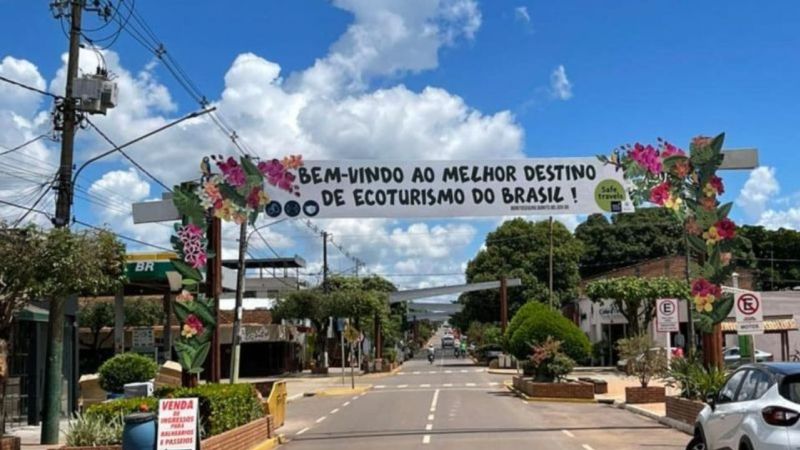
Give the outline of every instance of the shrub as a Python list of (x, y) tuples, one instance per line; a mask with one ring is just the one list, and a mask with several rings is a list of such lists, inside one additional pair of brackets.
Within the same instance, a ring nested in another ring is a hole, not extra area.
[(650, 380), (654, 377), (665, 377), (668, 371), (668, 362), (665, 349), (656, 348), (650, 337), (646, 335), (640, 335), (624, 339), (620, 339), (617, 343), (617, 345), (621, 358), (626, 360), (626, 370), (628, 374), (638, 377), (642, 387), (647, 387)]
[(708, 369), (703, 366), (697, 359), (681, 358), (673, 358), (669, 372), (670, 380), (668, 385), (672, 387), (676, 386), (681, 389), (680, 397), (692, 400), (705, 401), (708, 396), (716, 393), (722, 388), (725, 383), (727, 375), (725, 371), (715, 367)]
[(66, 444), (70, 447), (86, 447), (103, 446), (120, 444), (122, 439), (123, 425), (122, 415), (119, 414), (108, 419), (99, 415), (86, 415), (76, 414), (74, 420), (70, 420), (66, 434)]
[(192, 388), (177, 388), (166, 396), (173, 398), (198, 398), (202, 432), (204, 437), (213, 436), (249, 423), (265, 416), (264, 411), (255, 389), (251, 384), (207, 384)]
[(99, 369), (99, 379), (101, 387), (105, 390), (114, 393), (121, 393), (124, 389), (124, 385), (129, 383), (144, 382), (154, 378), (156, 374), (158, 366), (152, 359), (146, 356), (133, 353), (124, 353), (115, 356), (104, 362)]
[(384, 359), (390, 363), (394, 363), (397, 362), (397, 351), (393, 348), (384, 348), (383, 351), (383, 355)]
[(520, 360), (527, 359), (531, 352), (531, 344), (543, 343), (549, 336), (561, 342), (561, 350), (568, 356), (576, 361), (585, 361), (590, 354), (591, 344), (585, 334), (571, 321), (565, 317), (559, 312), (539, 302), (531, 301), (522, 306), (512, 319), (506, 331), (506, 339), (508, 351)]
[(572, 371), (574, 367), (574, 361), (560, 351), (561, 342), (554, 340), (549, 336), (544, 342), (531, 346), (533, 351), (529, 361), (534, 374), (537, 381), (546, 381), (548, 382), (561, 379)]
[(101, 421), (108, 422), (131, 413), (141, 411), (143, 406), (149, 411), (157, 412), (158, 408), (158, 399), (153, 397), (145, 397), (141, 398), (122, 398), (107, 402), (92, 405), (88, 407), (85, 413), (85, 418), (96, 418)]

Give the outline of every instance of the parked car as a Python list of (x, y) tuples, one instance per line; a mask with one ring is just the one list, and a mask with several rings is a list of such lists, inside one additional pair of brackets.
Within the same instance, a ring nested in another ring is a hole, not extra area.
[(686, 450), (726, 449), (753, 450), (770, 450), (798, 448), (800, 442), (800, 363), (759, 363), (741, 366), (731, 374), (721, 390), (707, 399), (707, 404), (698, 416), (695, 426), (694, 436)]
[(489, 344), (479, 347), (475, 351), (475, 356), (481, 363), (486, 364), (490, 363), (491, 360), (499, 358), (503, 353), (503, 348), (498, 344)]
[[(740, 350), (739, 346), (729, 347), (723, 350), (723, 355), (726, 366), (731, 367), (739, 366), (739, 364), (749, 362), (747, 361), (741, 361)], [(760, 363), (764, 362), (773, 361), (773, 354), (756, 349), (755, 351), (756, 361)]]

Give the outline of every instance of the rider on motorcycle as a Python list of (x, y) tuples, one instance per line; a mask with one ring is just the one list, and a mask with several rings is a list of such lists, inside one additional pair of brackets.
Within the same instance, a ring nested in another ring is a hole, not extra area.
[(427, 355), (428, 360), (432, 363), (434, 359), (435, 355), (435, 349), (432, 343), (429, 343), (427, 350), (428, 354)]

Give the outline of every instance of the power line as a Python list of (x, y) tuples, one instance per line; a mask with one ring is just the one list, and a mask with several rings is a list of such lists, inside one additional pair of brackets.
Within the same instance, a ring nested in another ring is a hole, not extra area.
[(62, 99), (62, 97), (52, 93), (36, 88), (14, 80), (7, 78), (3, 76), (0, 76), (0, 80), (27, 90), (31, 91), (47, 96), (51, 97), (55, 99)]
[[(13, 148), (11, 148), (3, 152), (0, 152), (0, 157), (17, 151), (39, 140), (48, 136), (47, 134), (42, 134), (19, 145)], [(8, 147), (3, 146), (4, 149)]]
[(20, 205), (16, 203), (11, 202), (0, 199), (0, 203), (8, 206), (15, 207), (26, 211), (35, 212), (43, 215), (49, 219), (51, 219), (51, 215), (44, 211), (37, 209), (33, 206), (29, 207)]
[(85, 120), (107, 143), (118, 149), (119, 153), (124, 156), (127, 160), (143, 173), (169, 192), (174, 192), (168, 186), (153, 175), (138, 163), (115, 143), (87, 117)]
[(174, 249), (167, 248), (165, 247), (150, 243), (134, 238), (120, 234), (110, 230), (106, 229), (84, 222), (73, 217), (73, 222), (98, 231), (103, 231), (111, 233), (117, 237), (121, 239), (136, 243), (150, 247), (170, 252), (174, 252)]

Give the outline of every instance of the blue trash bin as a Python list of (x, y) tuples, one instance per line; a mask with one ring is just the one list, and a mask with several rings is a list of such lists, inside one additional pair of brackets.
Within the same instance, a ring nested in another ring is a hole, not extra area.
[(151, 412), (140, 412), (130, 414), (124, 417), (124, 426), (122, 440), (122, 450), (155, 450), (156, 446), (156, 415)]

